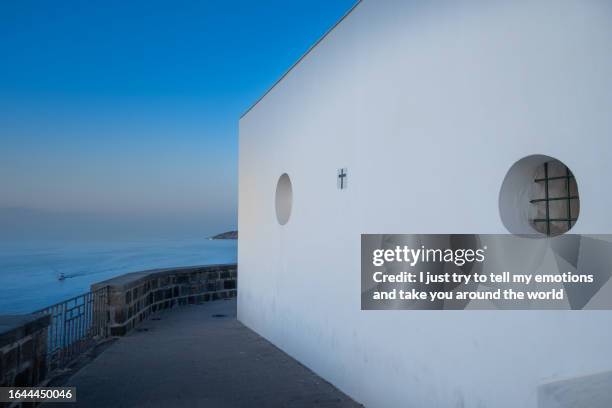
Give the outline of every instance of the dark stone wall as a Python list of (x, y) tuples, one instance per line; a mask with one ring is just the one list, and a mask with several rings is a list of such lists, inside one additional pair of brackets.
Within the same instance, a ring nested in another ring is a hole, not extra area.
[[(95, 303), (93, 312), (104, 329), (102, 337), (124, 335), (155, 311), (183, 305), (196, 304), (221, 299), (237, 297), (237, 264), (166, 269), (131, 273), (92, 285), (92, 293), (104, 288), (105, 298)], [(0, 387), (40, 385), (47, 377), (49, 369), (48, 352), (48, 333), (52, 315), (46, 314), (15, 316), (0, 316)]]
[(23, 386), (33, 386), (39, 384), (45, 379), (47, 372), (47, 328), (50, 323), (50, 316), (24, 316), (0, 316), (0, 373), (0, 387)]
[(182, 305), (195, 304), (237, 296), (237, 264), (230, 264), (160, 270), (125, 275), (92, 286), (92, 291), (104, 286), (109, 286), (110, 334), (114, 336), (123, 336), (152, 313), (160, 310)]

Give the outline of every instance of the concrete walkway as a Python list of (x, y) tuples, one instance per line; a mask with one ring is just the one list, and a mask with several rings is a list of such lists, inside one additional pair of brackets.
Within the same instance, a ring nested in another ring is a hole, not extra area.
[(188, 306), (163, 312), (140, 324), (137, 330), (118, 340), (65, 384), (77, 387), (77, 402), (70, 407), (224, 407), (355, 407), (360, 406), (309, 370), (237, 321), (235, 300), (213, 302), (197, 306)]

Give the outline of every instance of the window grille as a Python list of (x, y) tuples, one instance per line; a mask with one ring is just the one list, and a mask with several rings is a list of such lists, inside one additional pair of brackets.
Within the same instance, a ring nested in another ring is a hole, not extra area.
[[(544, 233), (548, 236), (561, 234), (570, 230), (577, 220), (579, 208), (579, 197), (574, 176), (567, 166), (561, 164), (562, 168), (562, 174), (553, 176), (550, 175), (551, 162), (546, 162), (543, 166), (543, 177), (535, 178), (535, 183), (543, 183), (544, 191), (544, 197), (530, 200), (532, 204), (545, 206), (544, 211), (545, 217), (533, 219), (534, 227), (539, 231)], [(559, 207), (551, 208), (551, 202), (565, 202), (565, 208)], [(551, 197), (551, 186), (554, 182), (555, 195)], [(556, 227), (554, 232), (552, 226), (554, 222)], [(560, 191), (562, 193), (557, 196)]]

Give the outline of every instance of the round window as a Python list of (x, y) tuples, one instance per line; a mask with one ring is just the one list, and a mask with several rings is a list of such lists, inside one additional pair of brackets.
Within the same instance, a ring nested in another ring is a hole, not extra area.
[(531, 234), (535, 233), (547, 236), (554, 236), (566, 233), (574, 226), (579, 217), (580, 201), (577, 183), (573, 173), (564, 163), (549, 156), (539, 155), (533, 155), (521, 159), (512, 166), (503, 182), (499, 198), (499, 207), (502, 221), (507, 229), (514, 234)]
[(293, 197), (292, 190), (292, 184), (288, 174), (284, 173), (280, 177), (277, 183), (275, 200), (275, 204), (277, 220), (280, 225), (285, 225), (288, 221), (291, 214)]

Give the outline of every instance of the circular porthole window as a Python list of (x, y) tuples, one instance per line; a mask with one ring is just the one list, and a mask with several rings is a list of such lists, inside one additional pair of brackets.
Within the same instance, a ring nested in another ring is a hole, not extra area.
[(576, 178), (570, 169), (562, 162), (549, 156), (539, 155), (532, 155), (524, 158), (515, 163), (510, 169), (502, 185), (499, 198), (500, 215), (503, 223), (510, 233), (521, 235), (526, 234), (539, 234), (545, 236), (556, 236), (566, 233), (574, 226), (578, 219), (580, 210), (580, 200)]
[(288, 174), (284, 173), (280, 177), (277, 183), (275, 199), (275, 204), (277, 220), (280, 225), (285, 225), (289, 220), (291, 214), (293, 198), (292, 189), (292, 184)]

